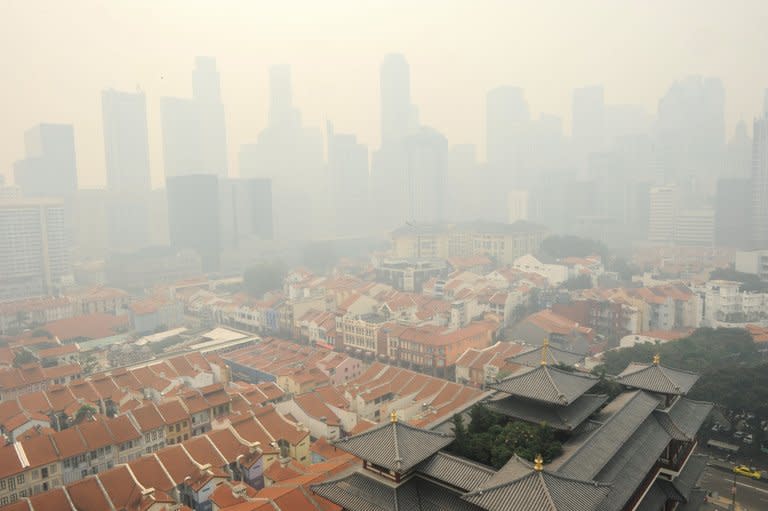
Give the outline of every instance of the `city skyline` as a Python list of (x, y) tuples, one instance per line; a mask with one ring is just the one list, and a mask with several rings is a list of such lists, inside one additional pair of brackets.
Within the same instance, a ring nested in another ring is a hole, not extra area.
[[(238, 147), (252, 140), (267, 123), (268, 67), (283, 63), (291, 66), (295, 108), (302, 111), (305, 126), (319, 128), (332, 119), (339, 132), (351, 133), (372, 150), (380, 146), (379, 66), (386, 53), (403, 53), (411, 70), (411, 102), (418, 107), (420, 121), (445, 133), (451, 145), (473, 142), (482, 161), (485, 154), (485, 94), (493, 88), (506, 85), (522, 87), (533, 119), (544, 113), (561, 116), (565, 133), (570, 133), (572, 89), (593, 84), (603, 85), (606, 105), (634, 104), (655, 118), (658, 102), (673, 84), (689, 75), (721, 76), (725, 91), (726, 138), (730, 138), (737, 121), (744, 120), (751, 129), (752, 119), (760, 113), (763, 87), (768, 81), (759, 64), (768, 42), (754, 13), (766, 7), (753, 2), (735, 6), (699, 5), (695, 19), (686, 16), (694, 4), (680, 2), (659, 17), (652, 5), (621, 5), (592, 2), (606, 13), (597, 20), (589, 20), (590, 9), (562, 6), (554, 12), (551, 4), (521, 8), (487, 1), (476, 7), (435, 11), (427, 1), (403, 18), (403, 4), (372, 11), (352, 8), (339, 2), (320, 9), (306, 2), (290, 8), (274, 7), (264, 13), (224, 3), (211, 18), (200, 5), (192, 4), (183, 18), (171, 20), (176, 4), (154, 6), (151, 19), (141, 3), (129, 10), (109, 4), (93, 10), (87, 25), (65, 33), (47, 21), (58, 19), (56, 5), (45, 9), (15, 3), (8, 11), (2, 35), (17, 47), (45, 34), (45, 44), (29, 45), (29, 50), (10, 62), (10, 79), (0, 86), (3, 110), (10, 113), (0, 154), (0, 173), (9, 176), (13, 163), (23, 157), (23, 131), (40, 122), (73, 123), (75, 132), (81, 186), (100, 187), (106, 184), (99, 96), (103, 89), (135, 90), (137, 84), (147, 97), (152, 185), (159, 188), (163, 180), (160, 97), (190, 97), (189, 72), (194, 55), (210, 55), (217, 59), (226, 118), (229, 175), (235, 175)], [(169, 38), (177, 41), (155, 55), (151, 46)], [(80, 57), (42, 66), (61, 53)], [(227, 37), (209, 38), (221, 25), (228, 27)], [(600, 29), (601, 41), (585, 41), (586, 35)], [(336, 39), (328, 39), (321, 27), (333, 27)], [(631, 19), (634, 37), (627, 39), (624, 31)], [(67, 8), (75, 13), (89, 5), (85, 2)], [(461, 30), (447, 30), (465, 16)], [(45, 83), (58, 86), (56, 95), (47, 91)], [(472, 28), (473, 21), (484, 28), (482, 35)], [(514, 41), (500, 36), (508, 32), (516, 34)], [(37, 16), (41, 26), (26, 22)], [(100, 44), (82, 45), (96, 37)], [(122, 18), (119, 24), (109, 21), (113, 16)], [(310, 19), (318, 28), (306, 29)], [(60, 44), (47, 44), (58, 37)], [(609, 27), (606, 18), (617, 22)]]

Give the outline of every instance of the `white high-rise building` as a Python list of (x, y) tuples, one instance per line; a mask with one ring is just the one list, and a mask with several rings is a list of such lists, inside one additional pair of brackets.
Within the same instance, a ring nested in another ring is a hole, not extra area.
[(648, 240), (654, 242), (671, 243), (674, 239), (675, 221), (677, 205), (677, 191), (675, 186), (651, 187), (650, 194), (649, 223)]
[(713, 209), (698, 209), (696, 210), (685, 210), (681, 211), (676, 215), (675, 224), (675, 244), (686, 245), (713, 246), (715, 239), (715, 217)]
[(70, 282), (72, 278), (70, 257), (65, 226), (63, 201), (55, 199), (10, 199), (0, 201), (0, 301), (15, 300), (52, 293), (59, 285)]

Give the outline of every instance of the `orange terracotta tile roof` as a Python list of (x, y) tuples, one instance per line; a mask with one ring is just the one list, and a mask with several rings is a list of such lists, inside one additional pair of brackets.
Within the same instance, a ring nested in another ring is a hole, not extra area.
[(96, 339), (108, 337), (115, 335), (122, 329), (127, 329), (129, 326), (129, 317), (125, 315), (116, 316), (104, 313), (96, 313), (88, 315), (78, 316), (54, 321), (45, 324), (41, 328), (62, 341), (79, 338), (92, 339)]

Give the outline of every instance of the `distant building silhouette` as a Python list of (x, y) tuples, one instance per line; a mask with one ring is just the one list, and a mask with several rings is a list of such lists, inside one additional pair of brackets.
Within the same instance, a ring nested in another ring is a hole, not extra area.
[(20, 186), (24, 197), (57, 197), (62, 198), (71, 197), (78, 188), (73, 126), (68, 124), (41, 124), (25, 132), (25, 158), (14, 165), (15, 183)]
[(203, 270), (207, 272), (219, 270), (221, 234), (218, 182), (218, 178), (213, 175), (187, 175), (171, 177), (166, 180), (166, 189), (168, 200), (168, 212), (169, 234), (171, 246), (176, 249), (193, 249), (201, 256)]
[(715, 199), (715, 237), (716, 245), (724, 247), (745, 248), (749, 247), (750, 233), (751, 191), (750, 181), (747, 177), (740, 179), (722, 179), (718, 181)]
[(403, 137), (413, 132), (418, 124), (418, 116), (414, 106), (411, 102), (410, 89), (410, 72), (408, 63), (402, 54), (389, 54), (383, 59), (380, 70), (381, 118), (381, 143), (382, 147), (399, 140)]
[(221, 248), (239, 248), (243, 241), (249, 239), (273, 240), (273, 225), (271, 181), (267, 179), (225, 179), (219, 181), (219, 196), (221, 231)]
[(104, 133), (105, 156), (109, 197), (107, 208), (109, 243), (110, 248), (121, 250), (134, 250), (149, 244), (149, 195), (151, 188), (146, 107), (146, 98), (143, 92), (130, 93), (111, 90), (102, 91), (102, 105)]
[(407, 159), (406, 167), (408, 202), (408, 210), (406, 218), (413, 222), (422, 223), (434, 223), (443, 222), (445, 215), (445, 180), (448, 155), (448, 143), (446, 137), (434, 129), (427, 127), (422, 127), (418, 133), (406, 137), (404, 141)]
[(323, 149), (322, 136), (319, 130), (302, 127), (301, 114), (293, 107), (291, 90), (290, 69), (286, 66), (272, 66), (270, 70), (270, 98), (268, 126), (259, 134), (257, 143), (241, 145), (239, 156), (240, 177), (270, 179), (272, 184), (275, 236), (279, 239), (310, 239), (327, 226), (323, 209), (328, 195), (327, 184), (323, 178)]
[(583, 158), (592, 153), (603, 151), (605, 147), (605, 108), (603, 87), (599, 85), (574, 88), (572, 107), (572, 133), (573, 143), (579, 156)]
[(330, 121), (327, 125), (328, 161), (328, 168), (332, 217), (331, 221), (334, 227), (335, 235), (341, 237), (362, 236), (368, 234), (369, 222), (369, 212), (368, 193), (369, 181), (368, 150), (366, 146), (358, 143), (354, 135), (335, 133)]
[(766, 91), (766, 103), (762, 116), (754, 120), (753, 131), (753, 143), (752, 168), (750, 184), (752, 196), (751, 205), (751, 243), (753, 248), (758, 249), (768, 248), (768, 91)]
[(166, 177), (201, 174), (210, 174), (225, 178), (228, 174), (225, 114), (220, 95), (219, 75), (214, 57), (196, 57), (193, 75), (193, 95), (192, 99), (180, 98), (161, 98), (164, 168)]

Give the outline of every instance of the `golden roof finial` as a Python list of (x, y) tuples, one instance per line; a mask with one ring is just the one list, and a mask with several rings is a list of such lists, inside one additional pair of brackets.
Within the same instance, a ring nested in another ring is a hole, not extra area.
[(546, 366), (547, 365), (547, 361), (549, 342), (548, 337), (544, 337), (541, 353), (541, 362), (540, 362), (542, 366)]
[(656, 353), (653, 358), (653, 364), (658, 366), (660, 363), (660, 354), (658, 353)]
[(541, 455), (542, 454), (537, 454), (536, 458), (534, 460), (534, 470), (540, 473), (543, 469), (543, 465), (544, 461)]
[(398, 421), (397, 411), (393, 410), (391, 413), (390, 418), (391, 423), (397, 423)]

